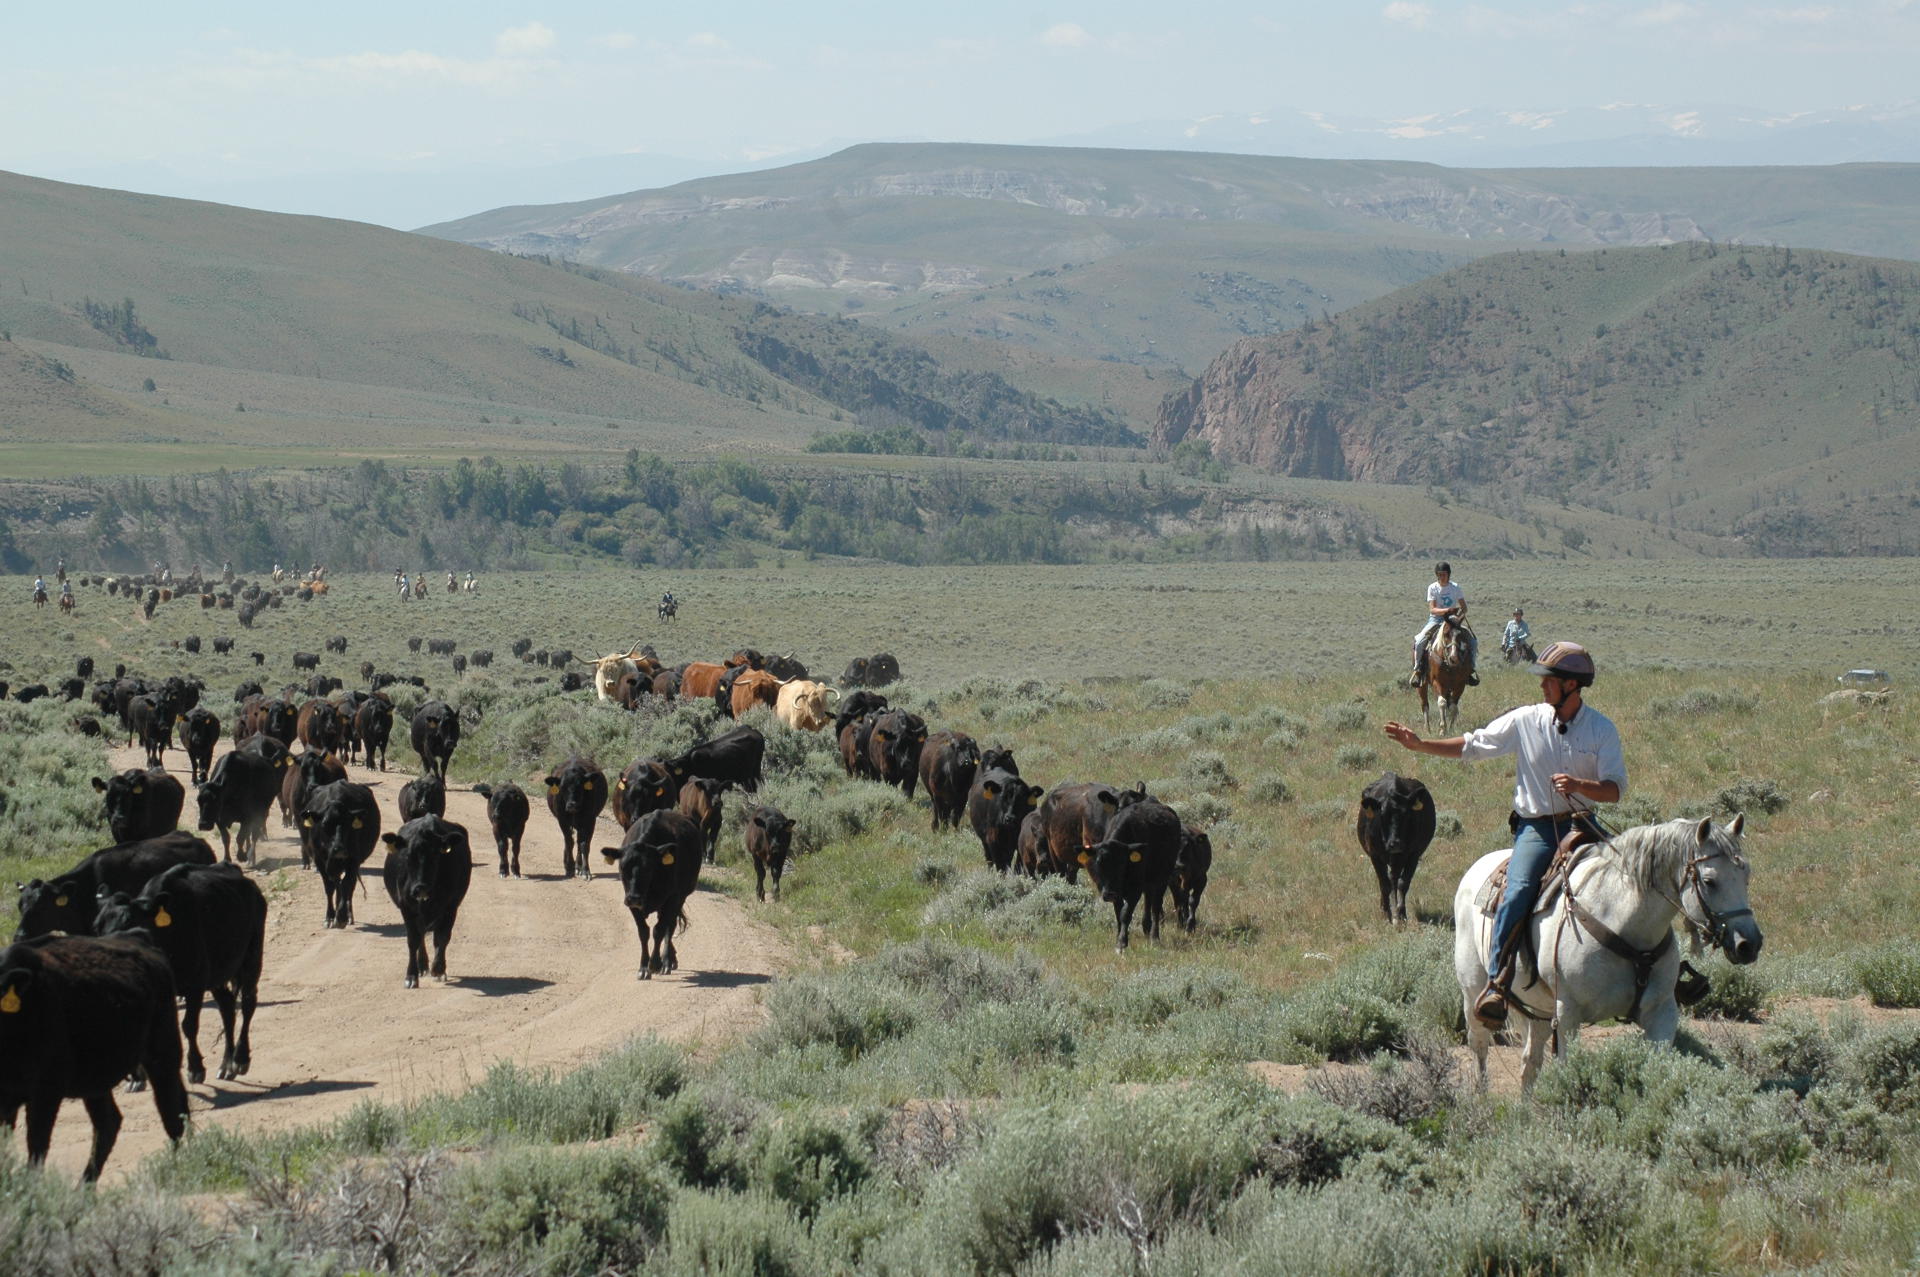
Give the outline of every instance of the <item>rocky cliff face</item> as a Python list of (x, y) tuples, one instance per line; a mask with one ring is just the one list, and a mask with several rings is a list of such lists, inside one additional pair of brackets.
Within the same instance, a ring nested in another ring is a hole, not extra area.
[(1311, 379), (1289, 374), (1284, 363), (1256, 342), (1248, 341), (1229, 347), (1186, 392), (1168, 398), (1151, 435), (1155, 445), (1168, 448), (1190, 437), (1205, 440), (1217, 458), (1294, 477), (1393, 481), (1398, 475), (1354, 422), (1344, 417), (1317, 393)]

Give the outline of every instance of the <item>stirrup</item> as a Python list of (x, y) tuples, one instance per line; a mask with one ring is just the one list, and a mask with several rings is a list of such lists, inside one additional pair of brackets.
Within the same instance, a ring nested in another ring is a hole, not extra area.
[(1484, 1027), (1497, 1030), (1505, 1027), (1508, 1016), (1506, 997), (1502, 990), (1490, 983), (1476, 1001), (1473, 1008), (1473, 1017)]

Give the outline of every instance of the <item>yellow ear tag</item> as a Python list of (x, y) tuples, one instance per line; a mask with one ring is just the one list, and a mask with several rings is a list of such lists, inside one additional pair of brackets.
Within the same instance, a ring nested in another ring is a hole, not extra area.
[(1142, 853), (1138, 851), (1134, 851), (1130, 853), (1129, 858), (1130, 862), (1139, 862), (1142, 858)]
[(54, 902), (56, 907), (63, 908), (67, 906), (69, 897), (65, 895), (59, 895)]
[(23, 1003), (15, 990), (9, 989), (0, 999), (0, 1012), (11, 1014), (19, 1012)]
[(1090, 859), (1089, 854), (1083, 851), (1077, 856), (1077, 861), (1080, 865), (1084, 866), (1088, 864)]
[(548, 788), (548, 792), (550, 796), (556, 796), (559, 792), (559, 785), (550, 785)]
[(172, 920), (170, 915), (164, 907), (160, 907), (157, 911), (154, 919), (156, 927), (164, 928), (171, 925)]
[(654, 792), (656, 797), (660, 797), (664, 796), (664, 789), (658, 786)]
[(1417, 811), (1424, 810), (1425, 803), (1416, 800), (1412, 805), (1412, 810)]
[(618, 782), (617, 788), (622, 791), (625, 791), (628, 787), (628, 783), (624, 778)]
[(583, 782), (583, 790), (590, 792), (595, 788), (593, 783), (591, 780)]
[(144, 791), (144, 785), (135, 785), (132, 789), (132, 793), (136, 795), (142, 794)]
[(362, 829), (364, 823), (362, 818), (357, 817), (352, 820), (352, 829)]
[(676, 859), (672, 853), (664, 853), (661, 862), (664, 865), (672, 865)]

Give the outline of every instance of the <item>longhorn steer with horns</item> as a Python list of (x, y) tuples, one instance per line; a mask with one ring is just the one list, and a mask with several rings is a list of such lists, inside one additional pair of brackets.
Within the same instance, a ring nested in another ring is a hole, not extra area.
[(611, 653), (590, 662), (581, 662), (593, 665), (595, 690), (600, 701), (617, 701), (629, 707), (643, 681), (660, 667), (651, 656), (643, 655), (643, 646), (637, 641), (624, 653)]

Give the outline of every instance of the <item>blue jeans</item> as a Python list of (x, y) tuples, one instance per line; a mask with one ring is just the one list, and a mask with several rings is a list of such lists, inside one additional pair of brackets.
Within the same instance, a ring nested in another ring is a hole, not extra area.
[(1498, 974), (1510, 940), (1518, 941), (1514, 936), (1516, 928), (1526, 925), (1538, 897), (1541, 880), (1550, 864), (1559, 840), (1572, 826), (1572, 817), (1563, 815), (1524, 819), (1520, 821), (1509, 866), (1504, 898), (1496, 914), (1488, 964), (1489, 979)]

